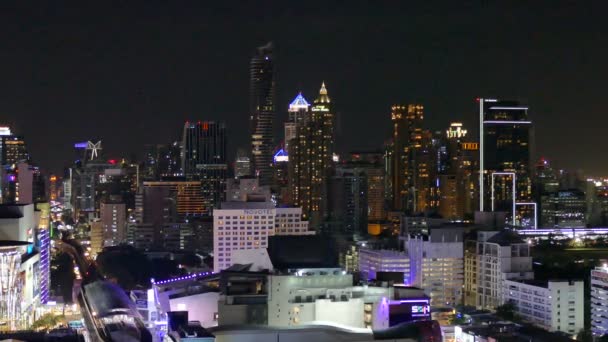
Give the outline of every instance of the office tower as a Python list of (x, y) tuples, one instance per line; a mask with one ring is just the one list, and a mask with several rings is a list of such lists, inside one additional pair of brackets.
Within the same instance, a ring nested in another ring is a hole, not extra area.
[[(515, 213), (516, 202), (531, 200), (532, 191), (530, 158), (531, 150), (531, 135), (532, 123), (528, 117), (528, 108), (515, 101), (506, 101), (490, 99), (478, 99), (480, 120), (480, 211), (503, 211), (511, 213), (511, 219), (514, 224), (516, 219), (512, 214)], [(513, 173), (515, 177), (515, 190), (513, 186)]]
[(344, 235), (348, 239), (356, 238), (361, 239), (367, 237), (368, 221), (368, 180), (366, 172), (359, 168), (351, 168), (347, 166), (340, 166), (335, 169), (335, 174), (328, 179), (327, 207), (329, 215), (326, 224), (329, 231), (333, 233), (339, 233)]
[(463, 126), (461, 122), (450, 123), (450, 127), (445, 132), (444, 141), (440, 155), (439, 180), (439, 192), (440, 196), (439, 207), (439, 213), (443, 218), (461, 220), (467, 217), (471, 217), (477, 205), (476, 198), (476, 190), (478, 186), (478, 177), (476, 177), (478, 170), (477, 159), (478, 143), (472, 142), (467, 130)]
[(584, 280), (551, 280), (547, 281), (533, 280), (504, 280), (503, 296), (502, 303), (514, 303), (516, 313), (525, 321), (549, 331), (559, 331), (574, 336), (584, 327)]
[(208, 165), (226, 164), (226, 127), (223, 122), (205, 121), (191, 122), (187, 121), (184, 126), (182, 144), (182, 169), (187, 177), (194, 176), (198, 176), (204, 168)]
[(551, 228), (556, 227), (581, 228), (586, 227), (587, 221), (586, 217), (587, 211), (587, 205), (586, 196), (584, 192), (577, 189), (567, 189), (554, 192), (544, 196), (540, 207), (541, 219), (541, 227)]
[(61, 189), (62, 180), (58, 177), (55, 175), (51, 175), (49, 178), (49, 200), (52, 201), (57, 201), (60, 199)]
[[(153, 218), (158, 218), (159, 216), (165, 216), (162, 222), (182, 222), (189, 217), (201, 216), (207, 214), (207, 209), (204, 205), (203, 195), (200, 181), (192, 181), (177, 180), (173, 181), (143, 182), (144, 208), (143, 223), (161, 222)], [(174, 212), (170, 216), (166, 216), (168, 212)], [(168, 206), (162, 203), (169, 203)], [(171, 210), (166, 208), (172, 207)]]
[(605, 336), (608, 332), (608, 266), (605, 262), (603, 265), (597, 267), (591, 271), (591, 284), (590, 282), (591, 290), (591, 328), (592, 334), (596, 337)]
[(259, 177), (261, 181), (260, 185), (270, 185), (272, 178), (272, 172), (271, 167), (273, 150), (275, 146), (273, 133), (274, 129), (275, 105), (275, 78), (273, 54), (273, 46), (271, 42), (265, 45), (257, 48), (255, 55), (251, 58), (250, 65), (250, 107), (249, 107), (251, 127), (251, 140), (254, 176)]
[(268, 247), (268, 237), (275, 235), (310, 235), (315, 233), (308, 230), (308, 222), (301, 219), (302, 213), (301, 208), (275, 208), (272, 202), (237, 202), (223, 202), (220, 209), (214, 210), (213, 215), (214, 222), (213, 226), (214, 256), (214, 271), (218, 272), (231, 266), (233, 262), (232, 256), (235, 251), (242, 250), (264, 249)]
[[(417, 204), (419, 197), (424, 195), (424, 190), (421, 191), (418, 189), (426, 185), (421, 183), (422, 179), (428, 178), (428, 166), (423, 161), (419, 160), (423, 146), (423, 132), (422, 127), (424, 106), (417, 104), (411, 104), (409, 105), (393, 105), (391, 109), (391, 118), (393, 123), (392, 152), (392, 189), (393, 209), (412, 213), (424, 211), (424, 203)], [(417, 192), (423, 192), (419, 196)]]
[(386, 219), (385, 203), (386, 179), (384, 159), (384, 155), (382, 151), (358, 151), (356, 152), (351, 152), (344, 165), (351, 167), (356, 167), (366, 173), (367, 180), (368, 221), (378, 221)]
[(314, 101), (309, 116), (301, 125), (297, 125), (296, 136), (290, 143), (289, 164), (289, 172), (291, 199), (295, 206), (302, 207), (305, 217), (310, 218), (315, 225), (323, 220), (326, 213), (326, 206), (327, 180), (332, 171), (333, 166), (334, 136), (334, 117), (333, 106), (324, 83), (322, 83), (319, 95)]
[(30, 157), (23, 137), (11, 135), (1, 135), (2, 141), (2, 161), (3, 165), (14, 165), (20, 162), (30, 162)]
[(284, 126), (284, 149), (287, 154), (289, 154), (289, 147), (290, 141), (296, 137), (297, 131), (297, 127), (305, 123), (308, 119), (310, 115), (309, 111), (311, 106), (306, 100), (300, 92), (293, 101), (289, 104), (288, 111), (288, 119)]
[(203, 195), (206, 214), (210, 215), (211, 211), (215, 208), (224, 200), (225, 182), (227, 175), (226, 140), (226, 128), (224, 122), (202, 121), (196, 123), (192, 122), (186, 122), (184, 126), (182, 145), (182, 168), (187, 179), (200, 181)]
[(425, 234), (411, 234), (405, 244), (410, 261), (409, 285), (422, 288), (431, 298), (431, 305), (440, 307), (445, 306), (454, 307), (462, 302), (462, 289), (464, 282), (464, 256), (463, 229), (451, 228), (432, 228)]
[(277, 205), (288, 205), (292, 203), (290, 194), (289, 179), (289, 158), (285, 149), (280, 147), (273, 157), (273, 181), (272, 192), (274, 197), (273, 201), (277, 203)]
[(143, 180), (154, 181), (159, 180), (163, 177), (172, 176), (181, 176), (183, 173), (182, 169), (181, 146), (181, 142), (175, 142), (168, 144), (151, 144), (145, 145), (145, 156), (144, 163), (141, 174)]
[(465, 305), (473, 305), (480, 309), (491, 310), (502, 304), (501, 298), (505, 280), (527, 280), (533, 278), (532, 261), (529, 244), (524, 241), (514, 232), (507, 230), (499, 231), (477, 231), (477, 239), (465, 241)]
[(236, 154), (236, 158), (234, 166), (234, 177), (237, 178), (249, 176), (251, 175), (251, 162), (249, 157), (246, 151), (242, 149), (238, 149)]
[(127, 217), (126, 206), (125, 204), (119, 196), (113, 196), (109, 199), (101, 202), (100, 211), (100, 215), (103, 235), (102, 240), (103, 247), (118, 245), (126, 240)]

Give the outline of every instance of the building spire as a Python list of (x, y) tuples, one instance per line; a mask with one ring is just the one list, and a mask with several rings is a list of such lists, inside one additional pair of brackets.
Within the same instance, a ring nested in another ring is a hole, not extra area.
[(329, 103), (330, 101), (326, 87), (324, 82), (323, 80), (319, 94), (320, 94), (318, 99), (314, 101), (316, 102), (315, 103), (319, 102), (320, 103)]
[(324, 82), (323, 80), (322, 85), (320, 91), (320, 95), (327, 95), (327, 90)]

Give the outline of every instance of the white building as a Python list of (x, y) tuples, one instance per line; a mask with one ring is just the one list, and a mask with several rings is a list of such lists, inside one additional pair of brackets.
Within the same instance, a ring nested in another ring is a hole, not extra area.
[(352, 274), (346, 274), (340, 269), (300, 269), (296, 274), (284, 275), (268, 275), (268, 325), (285, 327), (325, 322), (353, 328), (371, 328), (375, 329), (388, 328), (389, 316), (388, 306), (393, 296), (393, 288), (358, 286), (352, 286)]
[(410, 266), (410, 261), (409, 256), (405, 252), (390, 250), (375, 250), (361, 247), (359, 250), (359, 269), (363, 278), (367, 280), (376, 279), (377, 272), (400, 272), (404, 273), (404, 282), (409, 284)]
[(309, 235), (315, 232), (308, 232), (308, 222), (301, 219), (302, 215), (301, 208), (275, 208), (271, 202), (235, 202), (223, 202), (221, 208), (213, 211), (214, 227), (213, 231), (214, 251), (214, 271), (218, 272), (233, 265), (232, 252), (236, 250), (243, 250), (268, 248), (268, 237), (275, 235)]
[(36, 218), (34, 212), (34, 204), (4, 204), (0, 206), (0, 240), (26, 241), (33, 242), (33, 234), (36, 227)]
[(608, 265), (604, 264), (603, 266), (597, 267), (591, 271), (591, 328), (593, 335), (599, 337), (608, 334)]
[(582, 280), (573, 281), (563, 280), (553, 280), (548, 282), (523, 280), (503, 280), (503, 303), (511, 302), (516, 306), (518, 314), (526, 321), (549, 331), (559, 331), (574, 335), (584, 328), (584, 284)]
[(452, 307), (462, 302), (462, 289), (464, 282), (464, 256), (463, 233), (461, 229), (451, 228), (434, 228), (427, 234), (412, 235), (406, 243), (406, 247), (410, 260), (410, 285), (422, 288), (431, 298), (431, 305), (439, 307), (447, 306)]
[(476, 280), (476, 287), (474, 291), (476, 306), (481, 309), (486, 309), (493, 310), (502, 303), (502, 293), (504, 286), (503, 284), (505, 280), (520, 280), (533, 279), (532, 261), (529, 245), (519, 237), (516, 233), (506, 230), (500, 231), (478, 231), (478, 234), (476, 243), (474, 276)]

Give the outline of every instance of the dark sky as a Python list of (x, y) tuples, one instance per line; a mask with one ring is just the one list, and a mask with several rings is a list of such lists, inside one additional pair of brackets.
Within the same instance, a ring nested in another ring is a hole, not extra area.
[(562, 168), (585, 170), (589, 174), (608, 175), (608, 159), (605, 152), (607, 126), (608, 26), (602, 1), (531, 1), (477, 2), (457, 1), (399, 5), (381, 5), (379, 1), (275, 1), (187, 1), (119, 2), (97, 1), (95, 5), (56, 1), (39, 2), (7, 1), (0, 2), (0, 121), (7, 122), (26, 138), (35, 162), (54, 172), (69, 164), (73, 156), (73, 142), (101, 137), (108, 158), (142, 152), (144, 143), (163, 143), (179, 137), (184, 120), (226, 120), (230, 130), (230, 150), (248, 146), (248, 62), (255, 47), (273, 39), (276, 49), (279, 125), (286, 116), (286, 105), (300, 90), (312, 101), (323, 79), (340, 115), (339, 151), (380, 147), (390, 132), (389, 110), (391, 103), (423, 102), (427, 128), (444, 129), (451, 120), (462, 120), (473, 132), (476, 118), (475, 96), (521, 99), (530, 106), (530, 116), (535, 123), (537, 156), (545, 156)]

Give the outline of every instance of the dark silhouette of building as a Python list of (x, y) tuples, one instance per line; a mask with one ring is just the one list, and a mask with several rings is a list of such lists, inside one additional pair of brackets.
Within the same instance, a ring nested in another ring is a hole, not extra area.
[(250, 64), (250, 108), (251, 136), (252, 151), (254, 175), (260, 178), (260, 185), (270, 185), (273, 177), (271, 168), (274, 146), (274, 135), (273, 135), (275, 111), (275, 86), (274, 63), (272, 54), (273, 50), (272, 42), (258, 48), (255, 54), (252, 58)]

